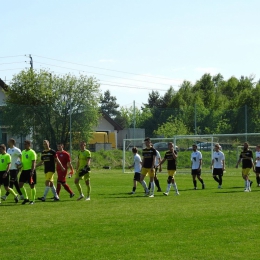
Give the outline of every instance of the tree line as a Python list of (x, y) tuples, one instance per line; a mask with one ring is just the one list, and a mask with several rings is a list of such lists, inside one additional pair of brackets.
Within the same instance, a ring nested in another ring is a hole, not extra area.
[(147, 102), (144, 102), (141, 108), (128, 108), (120, 107), (115, 96), (108, 89), (102, 95), (98, 79), (82, 75), (78, 77), (68, 74), (62, 76), (51, 73), (45, 69), (39, 71), (28, 69), (14, 75), (6, 93), (6, 106), (1, 106), (1, 126), (7, 126), (12, 134), (18, 136), (31, 134), (35, 143), (41, 143), (43, 139), (48, 139), (53, 146), (58, 142), (69, 143), (70, 139), (75, 140), (88, 139), (102, 112), (106, 113), (124, 128), (145, 128), (147, 137), (171, 137), (175, 135), (201, 134), (226, 134), (252, 132), (260, 132), (260, 81), (255, 81), (254, 76), (245, 77), (243, 76), (239, 79), (232, 77), (225, 81), (221, 74), (214, 75), (205, 74), (193, 84), (188, 81), (183, 81), (178, 90), (174, 90), (171, 85), (164, 95), (160, 95), (158, 91), (150, 91)]

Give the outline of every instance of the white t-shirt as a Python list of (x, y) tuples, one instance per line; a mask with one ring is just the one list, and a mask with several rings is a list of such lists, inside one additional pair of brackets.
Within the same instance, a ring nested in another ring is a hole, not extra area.
[(220, 151), (216, 152), (216, 150), (213, 154), (214, 163), (213, 167), (219, 169), (223, 168), (223, 160), (225, 160), (225, 157), (223, 152)]
[(194, 151), (196, 152), (192, 152), (191, 157), (192, 165), (192, 169), (198, 169), (200, 165), (200, 160), (202, 159), (202, 155), (200, 151)]
[(21, 150), (18, 148), (14, 146), (13, 148), (9, 148), (7, 149), (7, 153), (11, 155), (11, 165), (10, 170), (18, 169), (17, 168), (16, 166), (15, 163), (18, 159), (19, 158), (21, 157)]
[[(260, 152), (256, 151), (255, 155), (256, 155), (255, 159), (256, 158), (256, 165), (254, 166), (259, 167), (260, 167)], [(258, 157), (259, 159), (258, 161), (257, 159)]]
[(139, 154), (135, 154), (134, 157), (134, 170), (135, 172), (139, 172), (140, 174), (141, 170), (141, 162), (142, 162), (141, 158)]
[(155, 164), (155, 168), (156, 167), (158, 166), (160, 162), (159, 163), (159, 159), (161, 159), (161, 157), (159, 151), (156, 150)]

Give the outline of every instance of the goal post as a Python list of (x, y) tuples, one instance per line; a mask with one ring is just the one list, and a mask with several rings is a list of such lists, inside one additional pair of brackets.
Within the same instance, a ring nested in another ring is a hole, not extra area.
[[(191, 164), (190, 158), (192, 150), (192, 144), (196, 143), (203, 156), (203, 172), (211, 172), (210, 167), (213, 156), (214, 148), (215, 143), (219, 143), (223, 152), (224, 152), (226, 160), (226, 167), (234, 167), (236, 163), (238, 156), (238, 150), (244, 142), (249, 142), (251, 148), (254, 152), (254, 147), (260, 143), (260, 133), (240, 133), (236, 134), (222, 134), (200, 135), (177, 135), (170, 138), (150, 138), (153, 144), (173, 142), (175, 146), (178, 153), (177, 166), (177, 173), (186, 173), (190, 172), (190, 168)], [(137, 139), (123, 139), (123, 150), (122, 169), (123, 173), (132, 173), (132, 171), (128, 170), (128, 166), (133, 164), (133, 157), (132, 148), (137, 147), (139, 155), (142, 155), (142, 150), (145, 146), (144, 142), (144, 138), (139, 138)], [(161, 150), (157, 149), (160, 153), (163, 159), (165, 152), (169, 149), (164, 145)], [(166, 169), (166, 162), (163, 168)]]

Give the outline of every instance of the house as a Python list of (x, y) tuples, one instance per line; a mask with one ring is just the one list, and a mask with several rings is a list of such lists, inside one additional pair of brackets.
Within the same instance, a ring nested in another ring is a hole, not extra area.
[(96, 151), (103, 149), (105, 150), (116, 149), (118, 148), (118, 132), (124, 129), (110, 117), (107, 113), (103, 112), (102, 112), (97, 125), (93, 130), (92, 137), (89, 141), (90, 147), (91, 150)]
[[(4, 122), (2, 122), (1, 111), (0, 112), (0, 133), (1, 143), (5, 144), (7, 147), (7, 143), (10, 138), (14, 138), (16, 141), (16, 146), (22, 149), (24, 148), (23, 145), (24, 140), (29, 139), (30, 141), (31, 137), (22, 135), (18, 136), (14, 136), (9, 134), (8, 131), (7, 126), (4, 125)], [(6, 92), (8, 91), (8, 87), (0, 77), (0, 108), (5, 105)]]

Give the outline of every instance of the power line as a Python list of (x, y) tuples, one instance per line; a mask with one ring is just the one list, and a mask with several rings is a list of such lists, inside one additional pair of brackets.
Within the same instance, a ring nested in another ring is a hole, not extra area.
[[(81, 72), (94, 74), (98, 75), (111, 77), (116, 78), (128, 80), (139, 82), (149, 83), (154, 84), (164, 85), (168, 86), (172, 84), (170, 84), (160, 83), (147, 81), (141, 80), (132, 79), (119, 77), (117, 76), (115, 76), (104, 74), (94, 72), (90, 72), (77, 69), (69, 68), (61, 66), (49, 64), (48, 63), (34, 62), (35, 63), (51, 66), (67, 69), (71, 70), (75, 70)], [(171, 85), (174, 86), (178, 86), (176, 85)]]
[(19, 61), (21, 62), (16, 62), (4, 63), (0, 63), (0, 65), (12, 64), (19, 63), (23, 63), (27, 61)]
[(1, 58), (7, 58), (18, 57), (23, 56), (23, 57), (27, 55), (17, 55), (15, 56), (6, 56), (0, 57)]
[(129, 72), (122, 71), (109, 69), (100, 67), (92, 66), (84, 64), (82, 64), (71, 62), (55, 59), (41, 56), (37, 55), (33, 55), (33, 56), (42, 58), (52, 60), (61, 62), (68, 63), (76, 65), (89, 67), (98, 69), (110, 71), (123, 73), (133, 75), (143, 76), (145, 77), (156, 78), (160, 79), (173, 80), (170, 78), (162, 77), (146, 75), (140, 74)]

